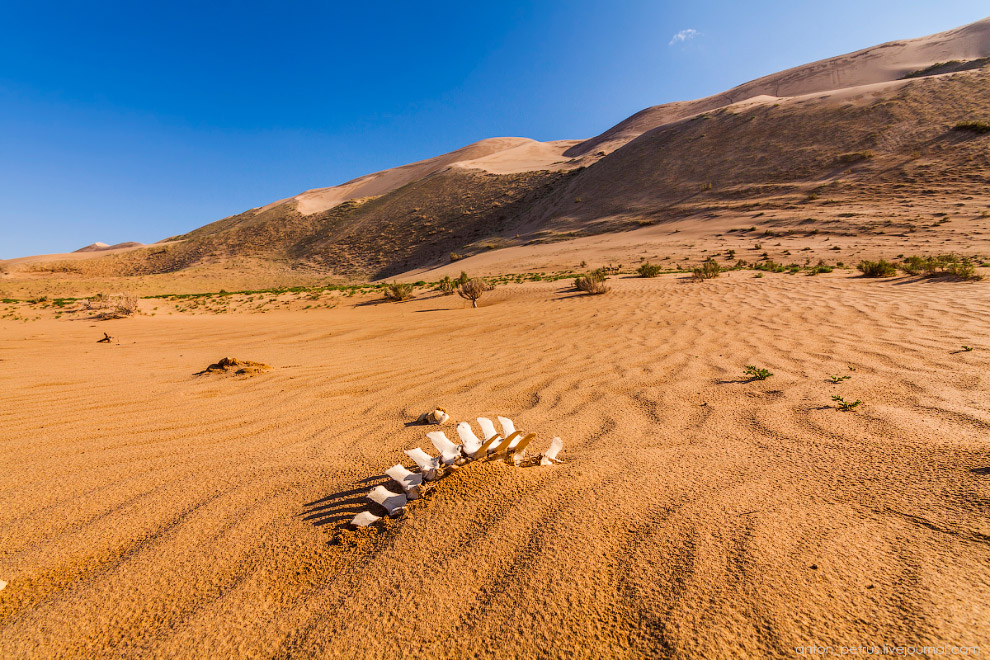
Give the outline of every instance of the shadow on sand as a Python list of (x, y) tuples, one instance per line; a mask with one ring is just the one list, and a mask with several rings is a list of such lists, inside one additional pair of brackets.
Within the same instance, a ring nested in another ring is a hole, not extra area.
[(305, 509), (299, 516), (313, 525), (319, 527), (332, 525), (331, 532), (344, 528), (359, 512), (368, 511), (377, 516), (384, 516), (388, 513), (383, 507), (367, 499), (368, 492), (376, 486), (389, 484), (390, 479), (384, 475), (359, 480), (356, 488), (334, 493), (304, 505)]

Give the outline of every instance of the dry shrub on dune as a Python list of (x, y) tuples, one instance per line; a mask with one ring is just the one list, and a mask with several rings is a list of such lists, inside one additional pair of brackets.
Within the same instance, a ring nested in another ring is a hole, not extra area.
[(129, 293), (107, 294), (101, 293), (87, 300), (87, 309), (93, 310), (97, 312), (96, 318), (103, 320), (125, 318), (134, 314), (139, 310), (138, 296)]
[(876, 261), (861, 261), (857, 268), (862, 272), (864, 277), (891, 277), (896, 275), (897, 270), (894, 264), (883, 259)]
[(900, 269), (910, 275), (922, 275), (928, 277), (946, 276), (964, 280), (978, 280), (983, 278), (977, 273), (975, 264), (972, 260), (951, 254), (932, 256), (908, 256), (899, 265)]
[(645, 262), (637, 269), (637, 273), (644, 278), (653, 278), (659, 275), (662, 271), (662, 266), (653, 264), (649, 262)]
[(394, 282), (387, 286), (384, 293), (384, 300), (396, 302), (405, 300), (412, 297), (414, 288), (413, 284), (401, 283)]
[(722, 267), (713, 259), (709, 258), (700, 266), (693, 269), (692, 276), (693, 280), (699, 282), (708, 279), (712, 279), (719, 276)]
[(584, 292), (590, 295), (600, 295), (610, 291), (610, 287), (605, 284), (606, 276), (603, 270), (599, 269), (588, 274), (575, 279), (575, 286), (577, 290)]
[(477, 301), (484, 293), (493, 287), (480, 278), (476, 278), (465, 281), (462, 281), (458, 286), (457, 293), (463, 298), (471, 301), (474, 308), (478, 307)]

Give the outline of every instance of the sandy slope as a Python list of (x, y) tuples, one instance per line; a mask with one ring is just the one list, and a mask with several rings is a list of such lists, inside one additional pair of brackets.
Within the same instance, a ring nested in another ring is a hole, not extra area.
[[(813, 644), (990, 644), (990, 502), (989, 285), (858, 279), (836, 274), (813, 278), (739, 272), (699, 286), (669, 275), (655, 280), (617, 279), (606, 297), (575, 296), (562, 282), (499, 287), (474, 311), (457, 297), (423, 297), (404, 304), (364, 305), (352, 298), (333, 310), (226, 316), (147, 316), (102, 324), (60, 320), (0, 324), (0, 578), (11, 583), (0, 595), (0, 657), (399, 657), (401, 650), (439, 657), (792, 657), (794, 646)], [(474, 465), (451, 476), (435, 497), (386, 534), (341, 547), (327, 544), (336, 526), (356, 510), (360, 493), (407, 448), (423, 444), (423, 430), (403, 424), (438, 402), (459, 419), (504, 412), (540, 435), (537, 450), (555, 433), (565, 438), (564, 465), (518, 470), (499, 464)], [(273, 364), (275, 371), (249, 379), (192, 376), (224, 354)], [(840, 413), (830, 406), (832, 393), (865, 401), (856, 413)], [(764, 365), (776, 374), (764, 382), (743, 382), (743, 365)], [(118, 346), (93, 343), (105, 329), (121, 338)], [(825, 382), (830, 374), (853, 376), (838, 386)], [(978, 349), (954, 354), (962, 343)]]
[(785, 97), (840, 90), (896, 80), (907, 74), (935, 63), (956, 60), (973, 60), (990, 56), (990, 17), (962, 27), (920, 38), (890, 42), (792, 68), (750, 81), (722, 93), (696, 100), (671, 103), (645, 108), (599, 135), (577, 145), (566, 152), (567, 156), (580, 156), (595, 151), (610, 152), (642, 134), (659, 126), (700, 113), (761, 96)]
[[(577, 141), (565, 141), (542, 143), (526, 138), (503, 137), (486, 139), (440, 156), (363, 176), (338, 186), (307, 191), (293, 198), (297, 203), (296, 209), (305, 216), (329, 209), (347, 200), (383, 195), (402, 186), (452, 166), (475, 168), (502, 174), (551, 168), (554, 164), (563, 165), (563, 152)], [(289, 200), (280, 200), (259, 209), (261, 211)]]

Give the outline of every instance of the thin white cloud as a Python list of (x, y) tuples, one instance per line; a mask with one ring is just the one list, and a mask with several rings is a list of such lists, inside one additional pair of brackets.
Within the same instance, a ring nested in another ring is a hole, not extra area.
[(700, 35), (700, 32), (692, 28), (688, 28), (680, 31), (673, 36), (668, 45), (669, 46), (673, 46), (679, 43), (685, 42), (695, 37)]

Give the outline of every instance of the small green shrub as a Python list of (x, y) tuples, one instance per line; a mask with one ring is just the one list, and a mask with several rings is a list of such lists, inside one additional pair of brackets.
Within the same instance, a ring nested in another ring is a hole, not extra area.
[(753, 365), (747, 365), (745, 368), (744, 375), (748, 376), (753, 380), (765, 380), (774, 374), (765, 368), (758, 368)]
[(808, 275), (813, 276), (822, 273), (830, 273), (834, 271), (833, 267), (820, 260), (818, 264), (808, 269)]
[(833, 395), (832, 400), (836, 402), (839, 410), (848, 412), (853, 410), (863, 402), (857, 399), (856, 401), (850, 402), (845, 401), (844, 398), (838, 395)]
[(701, 281), (718, 277), (721, 271), (721, 267), (714, 259), (709, 258), (700, 266), (693, 269), (692, 276), (695, 281)]
[(388, 301), (396, 302), (405, 300), (411, 298), (413, 294), (414, 286), (413, 284), (393, 282), (387, 286), (384, 292), (384, 299)]
[(659, 265), (654, 265), (649, 262), (645, 262), (636, 270), (640, 277), (647, 278), (653, 278), (659, 275), (662, 271), (662, 267)]
[(897, 269), (894, 264), (883, 259), (876, 261), (861, 261), (858, 267), (865, 277), (891, 277), (896, 275)]
[(904, 272), (913, 275), (922, 275), (927, 277), (948, 276), (965, 280), (979, 280), (983, 277), (975, 272), (976, 265), (969, 259), (950, 254), (931, 256), (908, 256), (899, 265)]
[(958, 279), (969, 280), (979, 280), (983, 277), (976, 273), (974, 264), (966, 258), (961, 261), (951, 263), (946, 266), (945, 271), (947, 274)]
[(756, 270), (780, 273), (786, 270), (785, 266), (781, 264), (768, 259), (764, 261), (755, 263), (752, 267)]
[(841, 383), (842, 381), (847, 380), (852, 377), (848, 375), (838, 376), (840, 375), (834, 375), (829, 377), (832, 383), (835, 384)]
[(448, 276), (444, 276), (438, 283), (436, 289), (444, 295), (452, 295), (456, 289), (456, 283)]

